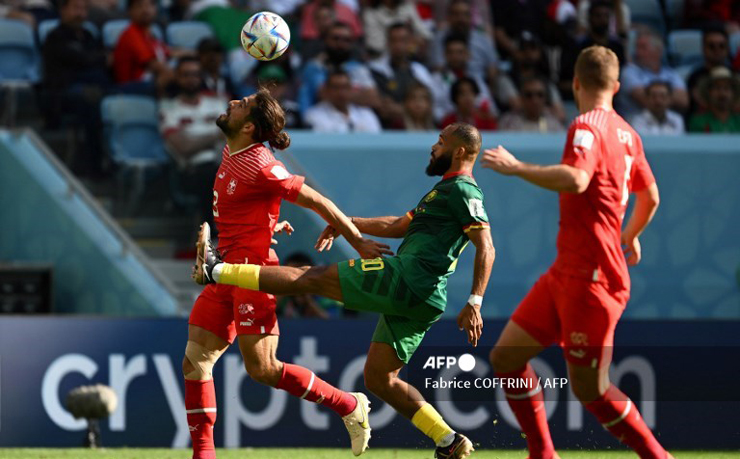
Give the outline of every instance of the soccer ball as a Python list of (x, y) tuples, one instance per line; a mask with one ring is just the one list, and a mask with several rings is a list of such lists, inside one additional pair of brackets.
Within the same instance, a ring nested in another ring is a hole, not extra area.
[(278, 15), (274, 13), (265, 11), (257, 13), (250, 17), (242, 28), (241, 41), (243, 48), (253, 57), (262, 61), (269, 61), (278, 58), (287, 50), (290, 40), (290, 31), (285, 21)]

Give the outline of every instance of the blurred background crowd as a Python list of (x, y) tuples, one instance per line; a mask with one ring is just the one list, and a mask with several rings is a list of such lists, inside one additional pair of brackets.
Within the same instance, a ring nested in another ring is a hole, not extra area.
[[(622, 62), (621, 87), (616, 109), (642, 133), (672, 135), (687, 132), (740, 132), (740, 49), (740, 2), (729, 0), (246, 0), (5, 0), (1, 8), (0, 43), (22, 25), (32, 29), (39, 60), (34, 88), (44, 128), (82, 124), (78, 162), (82, 174), (97, 174), (105, 113), (101, 113), (101, 101), (110, 94), (138, 94), (156, 98), (161, 134), (171, 156), (180, 166), (213, 164), (223, 142), (213, 122), (227, 100), (246, 96), (265, 83), (288, 111), (288, 129), (305, 128), (320, 132), (377, 132), (383, 130), (432, 130), (460, 120), (487, 131), (562, 132), (577, 112), (570, 85), (577, 52), (594, 43), (612, 48)], [(267, 9), (283, 16), (292, 28), (290, 51), (274, 62), (257, 62), (240, 49), (240, 29), (251, 13)], [(210, 166), (191, 174), (212, 174)], [(0, 67), (13, 66), (12, 59)]]

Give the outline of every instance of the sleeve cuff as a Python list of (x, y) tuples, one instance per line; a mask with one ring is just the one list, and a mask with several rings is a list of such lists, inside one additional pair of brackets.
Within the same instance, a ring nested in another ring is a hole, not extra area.
[(306, 179), (302, 176), (294, 175), (289, 186), (287, 188), (287, 192), (285, 196), (285, 199), (291, 202), (295, 202), (304, 183)]
[(470, 232), (471, 230), (475, 230), (487, 228), (491, 228), (490, 227), (489, 223), (485, 222), (474, 222), (470, 224), (463, 227), (463, 231), (466, 233)]

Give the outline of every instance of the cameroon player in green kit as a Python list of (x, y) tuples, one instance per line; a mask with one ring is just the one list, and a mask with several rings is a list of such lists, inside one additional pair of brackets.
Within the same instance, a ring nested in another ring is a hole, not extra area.
[[(476, 347), (483, 325), (480, 309), (495, 255), (482, 193), (471, 174), (481, 146), (481, 138), (476, 128), (466, 124), (454, 124), (444, 129), (432, 149), (430, 162), (426, 170), (428, 175), (443, 177), (432, 190), (426, 194), (412, 211), (401, 217), (352, 218), (352, 222), (362, 233), (378, 237), (404, 238), (397, 255), (384, 258), (351, 260), (324, 267), (302, 267), (240, 265), (223, 263), (210, 243), (208, 224), (203, 224), (199, 237), (194, 279), (201, 284), (216, 282), (274, 294), (318, 294), (343, 302), (346, 308), (381, 313), (369, 350), (364, 372), (366, 388), (392, 406), (436, 442), (436, 458), (460, 458), (469, 456), (474, 450), (471, 441), (449, 427), (436, 410), (424, 400), (416, 389), (398, 377), (400, 370), (409, 360), (434, 322), (441, 317), (447, 304), (446, 279), (454, 272), (460, 253), (471, 240), (476, 249), (472, 294), (458, 315), (457, 324), (467, 335), (468, 342)], [(329, 249), (339, 233), (328, 226), (319, 238), (316, 246), (319, 251)]]

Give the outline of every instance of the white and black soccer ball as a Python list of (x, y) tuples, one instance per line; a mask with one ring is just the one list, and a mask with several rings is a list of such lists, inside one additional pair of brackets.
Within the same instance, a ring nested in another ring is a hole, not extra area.
[(288, 48), (290, 41), (290, 30), (283, 18), (276, 14), (271, 12), (266, 11), (257, 13), (250, 17), (242, 28), (241, 41), (243, 48), (253, 57), (262, 61), (269, 61), (280, 57)]

